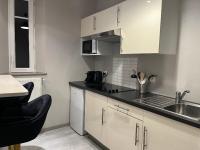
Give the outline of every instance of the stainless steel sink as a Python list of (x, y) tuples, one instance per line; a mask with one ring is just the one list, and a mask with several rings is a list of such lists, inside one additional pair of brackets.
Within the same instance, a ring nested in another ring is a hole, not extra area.
[(179, 103), (181, 104), (176, 104), (169, 106), (165, 107), (164, 109), (175, 113), (181, 115), (195, 120), (200, 121), (200, 106), (195, 104), (187, 103)]

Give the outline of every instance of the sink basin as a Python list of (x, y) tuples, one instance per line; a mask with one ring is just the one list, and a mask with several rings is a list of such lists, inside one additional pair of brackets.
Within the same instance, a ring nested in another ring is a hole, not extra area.
[(164, 109), (168, 110), (169, 111), (173, 112), (186, 117), (199, 121), (200, 121), (200, 106), (195, 104), (182, 103), (180, 104), (176, 104), (169, 106), (165, 107)]

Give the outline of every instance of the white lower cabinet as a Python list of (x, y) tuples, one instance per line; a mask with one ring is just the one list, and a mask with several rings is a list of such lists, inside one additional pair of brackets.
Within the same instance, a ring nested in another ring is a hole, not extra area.
[(140, 109), (131, 106), (108, 98), (95, 93), (86, 91), (85, 94), (85, 130), (108, 148), (111, 150), (200, 150), (200, 129), (193, 127), (153, 113)]
[(144, 116), (144, 131), (145, 129), (144, 136), (145, 136), (144, 143), (144, 149), (142, 150), (200, 150), (200, 130), (182, 123), (169, 119), (150, 112), (145, 111)]
[(106, 124), (107, 130), (107, 147), (112, 150), (141, 150), (142, 144), (142, 121), (139, 120), (134, 118), (119, 110), (108, 107), (107, 111), (107, 115), (108, 115)]
[(106, 139), (106, 133), (105, 129), (104, 124), (106, 118), (105, 117), (104, 119), (107, 105), (107, 97), (105, 97), (95, 93), (86, 91), (85, 94), (85, 130), (91, 135), (103, 144), (107, 144), (105, 143)]

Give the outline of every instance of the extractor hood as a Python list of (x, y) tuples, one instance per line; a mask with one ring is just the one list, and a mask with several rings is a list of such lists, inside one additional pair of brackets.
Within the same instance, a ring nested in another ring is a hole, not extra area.
[(105, 32), (100, 33), (92, 35), (86, 38), (95, 39), (100, 41), (113, 42), (120, 42), (121, 38), (121, 29), (115, 29), (117, 30), (112, 30)]

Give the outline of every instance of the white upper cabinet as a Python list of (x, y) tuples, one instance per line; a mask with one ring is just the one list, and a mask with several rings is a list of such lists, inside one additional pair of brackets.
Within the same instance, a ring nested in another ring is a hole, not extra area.
[(100, 12), (93, 15), (82, 20), (81, 33), (81, 37), (83, 37), (119, 28), (121, 28), (121, 54), (150, 54), (154, 53), (169, 54), (175, 54), (177, 49), (178, 32), (179, 24), (179, 0), (126, 0), (126, 1)]
[(87, 17), (81, 20), (81, 37), (88, 36), (94, 34), (95, 30), (95, 16), (93, 15), (88, 17)]
[(92, 15), (83, 19), (82, 18), (81, 25), (81, 37), (84, 37), (92, 35), (98, 33), (100, 33), (116, 29), (118, 26), (118, 17), (119, 11), (118, 6), (114, 6), (105, 10)]
[(149, 53), (158, 53), (159, 45), (160, 32), (161, 16), (162, 4), (162, 0), (151, 0), (151, 3), (149, 3), (145, 0), (128, 0), (122, 4), (120, 8), (121, 9), (120, 20), (120, 24), (122, 31), (122, 39), (121, 52), (122, 54)]
[(117, 29), (118, 25), (118, 6), (114, 6), (114, 7), (109, 8), (96, 14), (96, 33), (99, 33), (108, 31), (112, 30)]
[(120, 8), (120, 22), (119, 27), (121, 27), (122, 38), (121, 43), (121, 54), (134, 54), (157, 53), (161, 53), (172, 54), (176, 53), (176, 49), (178, 25), (178, 1), (176, 0), (126, 0), (125, 2), (121, 3)]

